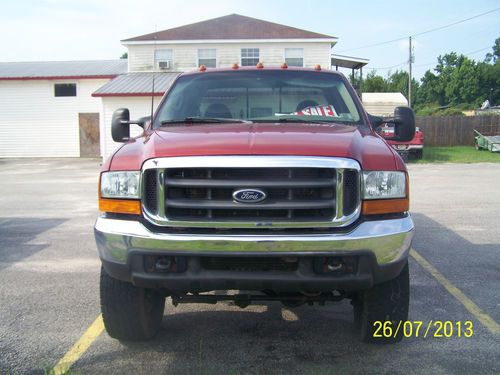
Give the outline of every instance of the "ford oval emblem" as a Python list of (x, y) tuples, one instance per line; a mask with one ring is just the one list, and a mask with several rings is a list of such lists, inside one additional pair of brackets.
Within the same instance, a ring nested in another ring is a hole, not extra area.
[(234, 191), (232, 195), (234, 200), (241, 203), (257, 203), (262, 201), (266, 199), (267, 196), (265, 192), (261, 190), (255, 189), (244, 189), (240, 190)]

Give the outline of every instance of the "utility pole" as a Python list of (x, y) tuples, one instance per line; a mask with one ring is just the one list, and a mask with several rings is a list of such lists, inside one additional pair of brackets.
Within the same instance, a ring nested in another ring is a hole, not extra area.
[(411, 109), (411, 93), (412, 75), (412, 64), (413, 60), (412, 51), (412, 38), (410, 35), (409, 40), (409, 72), (408, 91), (408, 105)]

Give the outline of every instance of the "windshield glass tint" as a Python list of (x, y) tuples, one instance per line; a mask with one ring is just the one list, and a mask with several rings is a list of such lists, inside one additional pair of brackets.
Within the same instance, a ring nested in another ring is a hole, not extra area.
[(353, 99), (340, 76), (334, 74), (308, 71), (293, 71), (276, 70), (272, 71), (234, 71), (187, 75), (179, 78), (159, 110), (155, 120), (155, 128), (168, 121), (177, 121), (187, 118), (213, 118), (258, 121), (322, 121), (361, 124), (362, 119)]

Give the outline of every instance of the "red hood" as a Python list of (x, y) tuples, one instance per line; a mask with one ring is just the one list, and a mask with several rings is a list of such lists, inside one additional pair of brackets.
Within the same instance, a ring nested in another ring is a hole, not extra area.
[(145, 160), (156, 157), (220, 155), (291, 155), (314, 156), (332, 156), (356, 159), (365, 170), (405, 170), (404, 166), (395, 155), (394, 151), (381, 138), (365, 128), (359, 128), (354, 126), (304, 123), (284, 124), (255, 123), (251, 124), (237, 123), (235, 124), (215, 124), (175, 126), (163, 127), (129, 142), (116, 152), (111, 162), (110, 170), (139, 170)]

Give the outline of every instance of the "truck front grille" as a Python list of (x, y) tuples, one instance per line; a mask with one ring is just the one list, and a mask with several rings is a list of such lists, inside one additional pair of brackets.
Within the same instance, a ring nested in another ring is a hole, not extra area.
[[(219, 168), (215, 169), (203, 168), (188, 169), (187, 168), (166, 170), (164, 178), (166, 216), (172, 220), (202, 220), (223, 219), (234, 220), (294, 220), (299, 218), (303, 220), (331, 220), (335, 214), (335, 187), (336, 179), (335, 170), (319, 168), (314, 169), (296, 168)], [(238, 203), (233, 198), (233, 192), (242, 189), (258, 189), (264, 191), (268, 197), (260, 203)]]
[[(194, 167), (146, 169), (143, 175), (143, 207), (148, 217), (154, 217), (154, 224), (167, 225), (188, 222), (195, 223), (199, 226), (210, 226), (210, 223), (226, 223), (226, 227), (231, 228), (230, 223), (253, 223), (257, 226), (273, 223), (289, 223), (291, 228), (296, 223), (335, 223), (355, 214), (359, 207), (359, 173), (356, 169), (312, 167), (198, 167)], [(266, 198), (258, 203), (239, 202), (232, 197), (237, 190), (249, 190), (256, 189), (265, 193)]]

